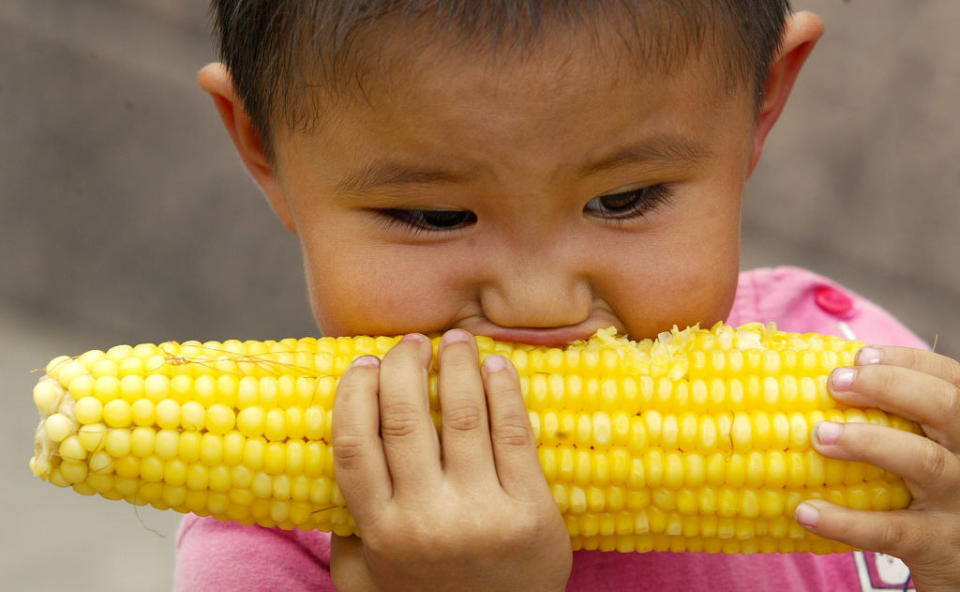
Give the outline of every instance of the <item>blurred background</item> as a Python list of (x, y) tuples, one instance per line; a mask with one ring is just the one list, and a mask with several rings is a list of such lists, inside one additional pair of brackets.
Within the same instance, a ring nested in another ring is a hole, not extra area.
[[(208, 98), (195, 85), (196, 71), (214, 56), (205, 2), (198, 0), (4, 0), (0, 5), (0, 349), (0, 371), (8, 411), (3, 414), (0, 505), (8, 510), (0, 534), (0, 573), (10, 590), (170, 590), (177, 516), (59, 490), (31, 477), (27, 468), (36, 416), (30, 395), (37, 369), (56, 355), (126, 343), (172, 339), (276, 338), (314, 333), (301, 276), (298, 245), (275, 219), (241, 166)], [(804, 266), (831, 277), (884, 306), (942, 352), (960, 358), (960, 198), (960, 57), (955, 34), (960, 27), (960, 3), (953, 0), (796, 1), (795, 9), (812, 9), (824, 18), (828, 31), (809, 62), (750, 182), (744, 217), (744, 267), (789, 264)]]

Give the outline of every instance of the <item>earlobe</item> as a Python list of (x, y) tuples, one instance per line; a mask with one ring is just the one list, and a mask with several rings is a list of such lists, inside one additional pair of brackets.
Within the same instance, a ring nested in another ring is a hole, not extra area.
[(232, 77), (223, 63), (211, 63), (202, 68), (198, 75), (198, 85), (211, 96), (222, 120), (246, 168), (267, 198), (276, 214), (287, 228), (296, 235), (296, 229), (274, 165), (266, 151), (259, 132), (252, 122), (244, 107), (242, 99), (236, 94)]
[(784, 29), (781, 48), (770, 69), (764, 89), (764, 99), (758, 114), (754, 131), (754, 143), (750, 170), (751, 174), (759, 159), (766, 137), (781, 113), (786, 103), (795, 82), (807, 58), (822, 35), (824, 30), (822, 21), (815, 14), (808, 12), (799, 12), (789, 16)]

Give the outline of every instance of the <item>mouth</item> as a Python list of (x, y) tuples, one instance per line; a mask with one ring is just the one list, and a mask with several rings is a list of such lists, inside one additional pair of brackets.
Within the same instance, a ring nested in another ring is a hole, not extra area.
[(503, 327), (489, 323), (463, 328), (478, 336), (486, 336), (499, 341), (519, 343), (548, 347), (562, 348), (576, 341), (585, 340), (595, 334), (597, 330), (615, 326), (619, 334), (624, 330), (611, 321), (604, 322), (599, 321), (575, 325), (545, 328), (531, 327)]

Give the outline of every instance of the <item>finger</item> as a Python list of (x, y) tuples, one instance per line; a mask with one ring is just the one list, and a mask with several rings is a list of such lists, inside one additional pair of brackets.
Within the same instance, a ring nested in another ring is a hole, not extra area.
[(441, 341), (438, 358), (439, 362), (438, 387), (442, 420), (441, 438), (444, 471), (452, 478), (462, 483), (478, 482), (495, 477), (484, 389), (478, 365), (478, 353), (475, 340), (468, 332), (458, 329), (453, 329), (445, 334)]
[(391, 493), (390, 479), (382, 446), (379, 436), (379, 416), (377, 398), (379, 383), (379, 360), (372, 356), (362, 356), (354, 361), (347, 369), (339, 381), (334, 402), (332, 425), (332, 439), (335, 476), (345, 500), (359, 523), (389, 500)]
[(930, 499), (951, 501), (955, 506), (956, 492), (960, 486), (960, 459), (936, 442), (915, 434), (872, 424), (858, 423), (819, 422), (814, 429), (814, 447), (822, 454), (829, 457), (866, 462), (904, 478), (916, 498), (924, 500)]
[(355, 590), (359, 592), (373, 592), (378, 590), (369, 567), (364, 558), (362, 542), (357, 536), (341, 536), (333, 534), (331, 538), (330, 561), (330, 573), (332, 581), (338, 590)]
[(497, 473), (502, 487), (509, 495), (521, 499), (539, 499), (545, 494), (550, 495), (538, 457), (533, 433), (522, 397), (516, 370), (506, 358), (500, 355), (490, 355), (483, 362), (482, 373), (489, 410), (491, 440)]
[(880, 364), (865, 366), (838, 368), (831, 373), (830, 380), (831, 394), (839, 401), (850, 405), (877, 407), (921, 424), (927, 434), (951, 450), (960, 451), (960, 390), (948, 381), (928, 373), (904, 367)]
[(895, 346), (866, 346), (859, 351), (856, 358), (856, 364), (860, 366), (875, 365), (879, 364), (904, 367), (935, 376), (947, 381), (960, 389), (960, 362), (949, 357), (929, 351), (912, 348)]
[(428, 388), (428, 368), (432, 358), (433, 350), (430, 342), (424, 335), (411, 334), (406, 336), (384, 356), (380, 374), (380, 432), (395, 496), (413, 487), (417, 492), (437, 481), (440, 475), (440, 451), (437, 433), (430, 414)]
[(908, 562), (913, 558), (929, 552), (930, 544), (937, 544), (930, 536), (934, 524), (923, 525), (937, 518), (907, 510), (880, 512), (850, 509), (819, 499), (805, 501), (798, 505), (795, 514), (796, 519), (801, 526), (822, 537), (842, 542), (861, 549), (866, 549), (891, 555)]

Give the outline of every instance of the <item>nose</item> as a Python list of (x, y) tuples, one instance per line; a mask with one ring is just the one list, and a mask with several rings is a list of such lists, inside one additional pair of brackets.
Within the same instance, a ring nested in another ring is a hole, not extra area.
[(521, 262), (507, 270), (501, 272), (495, 280), (488, 283), (481, 291), (481, 306), (487, 319), (502, 327), (550, 328), (575, 325), (586, 320), (591, 314), (592, 292), (587, 278), (563, 267), (539, 260), (526, 263)]

